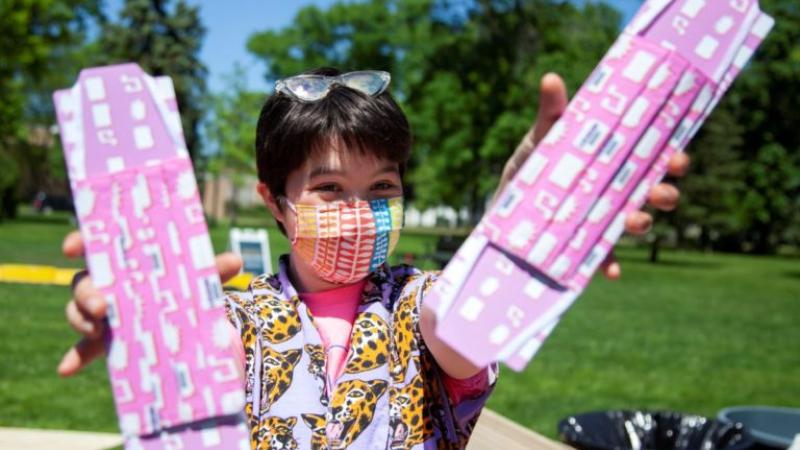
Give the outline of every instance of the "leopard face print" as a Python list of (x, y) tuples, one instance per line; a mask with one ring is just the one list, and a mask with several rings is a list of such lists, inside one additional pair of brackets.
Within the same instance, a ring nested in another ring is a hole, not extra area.
[(329, 439), (329, 446), (331, 450), (341, 450), (346, 448), (369, 426), (373, 419), (376, 406), (382, 395), (386, 392), (388, 384), (385, 380), (372, 380), (366, 381), (358, 379), (354, 379), (339, 383), (332, 398), (332, 407), (330, 411), (331, 416), (327, 424), (327, 432)]
[(374, 313), (365, 312), (358, 315), (353, 325), (350, 354), (346, 363), (345, 372), (349, 374), (365, 372), (381, 366), (387, 363), (389, 356), (389, 350), (390, 342), (388, 325), (380, 316)]

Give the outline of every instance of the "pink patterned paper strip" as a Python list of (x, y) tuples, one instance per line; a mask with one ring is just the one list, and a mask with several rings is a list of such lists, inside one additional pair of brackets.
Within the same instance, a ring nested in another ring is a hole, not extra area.
[[(594, 185), (584, 184), (567, 198), (575, 200), (573, 205), (566, 204), (561, 207), (571, 211), (575, 219), (553, 220), (547, 228), (547, 233), (556, 236), (575, 236), (569, 243), (562, 240), (549, 255), (542, 266), (547, 274), (563, 284), (568, 284), (570, 278), (566, 275), (574, 272), (583, 261), (581, 250), (585, 253), (591, 249), (591, 244), (620, 207), (625, 197), (637, 180), (637, 173), (649, 167), (656, 154), (656, 145), (662, 136), (654, 124), (656, 115), (662, 113), (668, 102), (679, 81), (683, 78), (688, 64), (676, 55), (671, 55), (662, 64), (626, 113), (618, 129), (606, 143), (603, 149), (612, 148), (612, 153), (601, 152), (586, 171), (582, 179), (594, 179)], [(597, 199), (595, 189), (604, 187), (604, 194)], [(571, 255), (570, 246), (578, 249), (578, 255)], [(607, 170), (608, 166), (621, 168), (616, 172)]]
[[(663, 149), (671, 138), (676, 127), (684, 117), (691, 113), (691, 106), (702, 88), (708, 81), (698, 70), (687, 70), (657, 117), (638, 141), (623, 168), (616, 176), (611, 188), (604, 193), (594, 205), (593, 210), (599, 207), (609, 212), (620, 211), (629, 198), (643, 199), (647, 194), (648, 188), (642, 188), (641, 181), (650, 168), (655, 164), (665, 164), (670, 155), (663, 151), (659, 154), (658, 149)], [(603, 238), (615, 243), (624, 228), (625, 214), (621, 212), (617, 214), (592, 214), (588, 217), (598, 217), (593, 222), (588, 220), (581, 225), (570, 244), (564, 250), (563, 255), (567, 260), (582, 262), (571, 267), (560, 281), (567, 283), (571, 281), (578, 284), (571, 287), (582, 288), (587, 284), (598, 262), (603, 260), (606, 255), (598, 253), (596, 243)], [(627, 181), (618, 182), (623, 176)]]
[[(672, 155), (683, 150), (717, 103), (749, 60), (774, 24), (774, 19), (761, 12), (753, 25), (745, 41), (725, 75), (721, 84), (716, 89), (697, 69), (693, 69), (701, 81), (698, 95), (685, 118), (679, 124), (668, 144), (634, 192), (617, 218), (621, 220), (630, 212), (639, 210), (645, 202), (645, 196), (651, 187), (660, 182), (667, 170), (667, 163)], [(504, 360), (507, 365), (516, 370), (522, 370), (547, 338), (559, 321), (555, 320), (548, 328), (541, 331), (525, 343), (511, 356)], [(604, 259), (622, 233), (621, 227), (613, 227), (614, 231), (610, 229), (603, 236), (603, 242), (598, 242), (592, 250), (596, 259), (586, 261), (587, 266)], [(588, 284), (589, 277), (577, 277), (576, 280), (581, 284)]]
[[(93, 282), (107, 300), (110, 331), (107, 364), (121, 428), (128, 448), (196, 448), (236, 449), (249, 448), (249, 436), (243, 421), (244, 393), (232, 336), (222, 303), (223, 294), (191, 164), (180, 127), (180, 117), (169, 77), (150, 78), (135, 63), (83, 70), (74, 88), (55, 92), (54, 99), (87, 262)], [(172, 444), (192, 442), (203, 444), (177, 447)]]
[[(564, 234), (581, 222), (591, 204), (592, 194), (606, 185), (614, 172), (607, 169), (624, 159), (637, 134), (663, 102), (664, 89), (669, 90), (676, 80), (674, 71), (662, 66), (667, 62), (668, 52), (637, 38), (626, 38), (617, 41), (584, 86), (578, 91), (562, 117), (528, 160), (498, 201), (500, 207), (492, 209), (483, 222), (488, 228), (505, 230), (495, 242), (521, 259), (528, 261), (542, 271), (547, 272), (549, 257), (558, 251), (557, 238), (551, 230)], [(661, 79), (660, 89), (646, 91), (646, 85), (657, 77)], [(526, 193), (532, 193), (533, 199), (526, 198)]]
[[(438, 336), (480, 366), (499, 359), (518, 371), (523, 369), (555, 327), (560, 317), (577, 298), (621, 235), (626, 214), (643, 206), (648, 190), (664, 176), (669, 157), (684, 148), (774, 24), (771, 18), (759, 11), (756, 0), (648, 0), (567, 108), (566, 112), (542, 142), (448, 266), (426, 302), (438, 312)], [(612, 98), (625, 106), (612, 117), (606, 107)], [(621, 83), (626, 74), (641, 73), (635, 86)], [(626, 127), (624, 121), (632, 114), (641, 118), (634, 127)], [(668, 74), (660, 84), (653, 81), (664, 66)], [(649, 84), (670, 89), (645, 89)]]

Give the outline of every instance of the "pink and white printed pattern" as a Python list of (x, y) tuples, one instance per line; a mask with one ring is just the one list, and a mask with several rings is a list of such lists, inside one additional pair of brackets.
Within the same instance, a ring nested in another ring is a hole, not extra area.
[(642, 207), (649, 189), (663, 178), (669, 157), (683, 150), (773, 26), (773, 20), (759, 10), (757, 0), (648, 0), (569, 104), (562, 118), (554, 125), (444, 271), (425, 304), (437, 311), (439, 337), (481, 367), (498, 360), (522, 371), (557, 324), (560, 317), (579, 296), (623, 232), (625, 215)]
[(55, 92), (54, 99), (88, 267), (95, 285), (107, 299), (110, 334), (107, 363), (121, 429), (128, 449), (194, 448), (249, 449), (249, 437), (243, 421), (244, 393), (232, 336), (222, 303), (223, 294), (191, 164), (182, 135), (179, 115), (170, 78), (150, 78), (135, 63), (83, 70), (74, 88)]

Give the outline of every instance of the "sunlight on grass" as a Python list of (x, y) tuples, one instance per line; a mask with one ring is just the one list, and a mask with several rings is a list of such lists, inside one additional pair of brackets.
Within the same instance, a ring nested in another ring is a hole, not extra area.
[[(664, 251), (661, 264), (646, 263), (646, 251), (625, 247), (617, 252), (623, 267), (623, 279), (617, 283), (597, 278), (566, 316), (532, 364), (521, 374), (504, 368), (497, 388), (488, 406), (509, 417), (552, 438), (558, 420), (573, 413), (599, 409), (634, 408), (670, 409), (713, 416), (722, 407), (740, 404), (763, 404), (796, 406), (800, 400), (800, 353), (796, 352), (800, 336), (800, 259), (701, 254)], [(107, 431), (116, 431), (116, 421), (104, 364), (94, 364), (79, 376), (64, 381), (54, 373), (61, 355), (77, 337), (63, 318), (63, 307), (69, 295), (67, 288), (0, 283), (0, 351), (3, 355), (0, 366), (0, 425)], [(74, 227), (64, 220), (24, 217), (18, 221), (0, 224), (0, 263), (18, 262), (80, 267), (81, 261), (67, 261), (60, 253), (61, 238)], [(424, 256), (434, 249), (437, 237), (413, 232), (401, 237), (394, 263), (411, 253), (417, 264), (434, 267)], [(267, 221), (274, 262), (289, 249), (289, 242)], [(217, 226), (210, 231), (217, 252), (225, 250), (229, 227)]]

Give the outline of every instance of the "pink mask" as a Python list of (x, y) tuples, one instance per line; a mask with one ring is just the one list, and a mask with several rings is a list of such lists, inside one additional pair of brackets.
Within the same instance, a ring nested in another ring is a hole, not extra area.
[(331, 283), (346, 284), (361, 280), (385, 262), (397, 243), (403, 223), (403, 197), (353, 202), (340, 201), (315, 205), (307, 204), (294, 205), (286, 199), (287, 206), (296, 214), (296, 218), (292, 248), (307, 264), (313, 268), (319, 277)]

